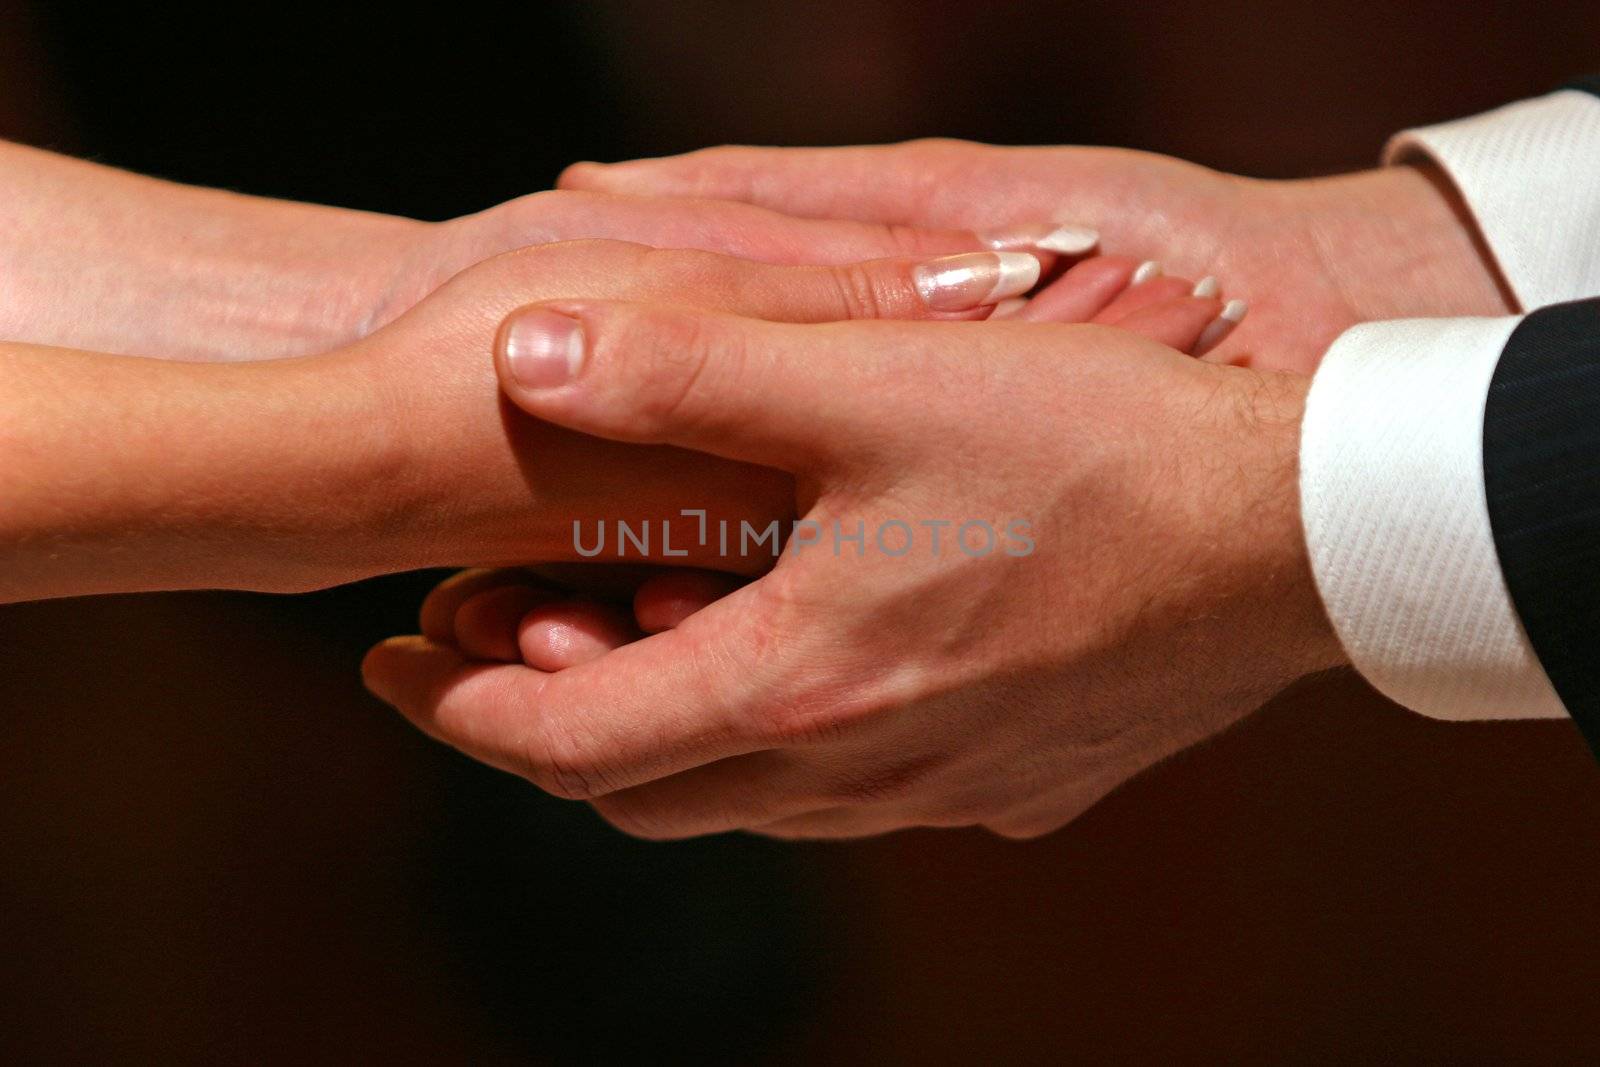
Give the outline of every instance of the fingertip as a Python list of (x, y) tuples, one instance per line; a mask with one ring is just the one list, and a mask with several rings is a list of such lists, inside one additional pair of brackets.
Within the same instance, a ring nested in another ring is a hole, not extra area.
[[(910, 267), (908, 277), (920, 311), (935, 313), (964, 313), (977, 316), (1002, 301), (1020, 296), (1033, 288), (1040, 277), (1041, 265), (1039, 258), (1029, 252), (985, 251), (942, 256), (917, 262)], [(864, 264), (864, 269), (885, 268), (883, 290), (892, 292), (895, 282), (902, 276), (895, 261), (883, 261), (879, 264)], [(885, 317), (881, 312), (885, 305), (892, 310), (893, 301), (875, 297), (859, 309), (863, 313), (853, 317)], [(881, 287), (868, 285), (867, 291)]]
[(423, 635), (433, 642), (444, 644), (455, 644), (455, 615), (461, 604), (476, 594), (501, 585), (529, 582), (529, 574), (520, 568), (475, 568), (461, 571), (445, 579), (426, 595), (419, 609), (419, 627)]
[(363, 683), (374, 696), (404, 712), (414, 708), (441, 682), (465, 662), (460, 652), (432, 642), (420, 635), (407, 635), (384, 640), (368, 651), (361, 664)]
[(516, 662), (520, 660), (517, 631), (520, 620), (537, 606), (555, 599), (556, 595), (553, 591), (526, 584), (503, 585), (475, 594), (461, 603), (454, 617), (454, 643), (465, 654), (474, 659)]
[(1098, 246), (1100, 239), (1098, 229), (1074, 222), (1053, 222), (1047, 223), (1017, 225), (998, 230), (980, 232), (976, 235), (986, 247), (998, 250), (1020, 250), (1072, 257), (1086, 256)]
[(640, 636), (626, 612), (619, 607), (592, 601), (568, 600), (541, 605), (527, 613), (516, 626), (516, 641), (521, 659), (526, 665), (542, 671), (557, 672), (592, 661)]
[(641, 584), (634, 597), (634, 619), (644, 633), (656, 633), (675, 628), (693, 614), (740, 587), (744, 583), (731, 576), (709, 571), (683, 571), (658, 575)]
[(1217, 317), (1222, 303), (1214, 297), (1182, 296), (1141, 307), (1113, 323), (1116, 327), (1130, 331), (1183, 352), (1192, 352), (1207, 326)]
[(370, 648), (364, 655), (360, 665), (360, 672), (364, 686), (369, 692), (388, 703), (393, 703), (389, 695), (391, 691), (389, 668), (397, 656), (405, 655), (405, 643), (420, 639), (413, 636), (386, 638)]
[(1244, 319), (1249, 309), (1249, 303), (1242, 299), (1230, 299), (1213, 320), (1206, 325), (1193, 346), (1195, 355), (1203, 357), (1211, 352), (1232, 334), (1234, 330)]

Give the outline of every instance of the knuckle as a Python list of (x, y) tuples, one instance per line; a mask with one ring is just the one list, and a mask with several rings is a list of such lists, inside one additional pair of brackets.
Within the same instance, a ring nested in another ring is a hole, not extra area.
[(851, 736), (916, 703), (921, 690), (917, 672), (885, 672), (867, 658), (851, 655), (832, 635), (818, 636), (812, 623), (817, 605), (791, 584), (782, 580), (782, 569), (761, 582), (763, 602), (756, 610), (752, 632), (771, 636), (760, 658), (764, 674), (760, 681), (761, 700), (753, 705), (751, 732), (755, 741), (774, 747), (804, 746)]
[[(840, 305), (848, 318), (865, 319), (886, 317), (895, 304), (885, 289), (885, 281), (881, 273), (861, 262), (833, 267), (829, 273)], [(901, 239), (890, 235), (891, 244)], [(887, 227), (892, 232), (900, 227)]]
[(668, 293), (681, 295), (686, 289), (700, 293), (712, 301), (708, 307), (727, 303), (735, 278), (735, 265), (739, 262), (727, 256), (703, 250), (648, 247), (643, 249), (634, 270), (652, 283), (651, 287)]
[(924, 228), (898, 223), (883, 223), (881, 227), (884, 245), (901, 255), (923, 255), (946, 251), (940, 243), (937, 235), (931, 234)]
[(524, 194), (507, 202), (507, 206), (521, 212), (542, 212), (586, 195), (584, 194), (553, 188)]
[[(817, 612), (829, 609), (829, 595), (813, 595), (804, 566), (781, 566), (756, 584), (737, 625), (728, 629), (725, 640), (706, 650), (708, 660), (698, 674), (715, 685), (699, 696), (709, 703), (738, 708), (730, 727), (745, 741), (769, 748), (802, 746), (847, 736), (911, 702), (915, 694), (896, 673), (885, 674), (875, 660), (841, 649), (837, 634), (819, 633), (813, 623)], [(724, 679), (738, 678), (733, 694), (718, 688)]]
[(834, 678), (820, 672), (817, 677), (788, 686), (782, 696), (772, 699), (760, 713), (758, 733), (763, 741), (778, 747), (805, 746), (847, 737), (892, 707), (872, 687), (849, 678)]
[(941, 180), (1001, 150), (991, 145), (951, 137), (928, 137), (905, 142), (903, 146), (907, 153), (915, 157), (923, 170), (925, 180), (936, 181)]
[(510, 225), (519, 231), (535, 226), (548, 219), (554, 211), (574, 197), (584, 195), (557, 189), (549, 189), (521, 195), (468, 217), (494, 223), (502, 227)]
[(760, 162), (764, 154), (764, 150), (754, 145), (731, 143), (721, 145), (711, 146), (692, 152), (690, 156), (710, 164), (734, 164), (750, 162)]
[(615, 776), (587, 745), (569, 734), (547, 728), (540, 731), (529, 745), (525, 757), (527, 776), (544, 791), (563, 799), (583, 801), (593, 800), (616, 790)]
[(817, 707), (799, 696), (772, 702), (758, 717), (759, 723), (757, 734), (766, 742), (778, 747), (805, 746), (838, 738), (843, 731), (843, 725), (827, 707)]
[(734, 177), (744, 174), (748, 165), (759, 162), (758, 150), (746, 145), (721, 145), (700, 149), (689, 153), (679, 159), (680, 172), (688, 188), (712, 190), (719, 179)]
[(491, 260), (516, 272), (516, 276), (529, 282), (546, 282), (552, 276), (557, 276), (579, 269), (593, 270), (596, 266), (626, 254), (637, 247), (627, 243), (600, 238), (561, 239), (547, 231), (540, 231), (538, 243), (531, 243), (496, 254)]
[(645, 434), (657, 435), (671, 427), (694, 428), (716, 410), (717, 399), (729, 379), (736, 377), (745, 354), (736, 334), (696, 317), (684, 315), (646, 315), (635, 318), (613, 342), (623, 353), (646, 354), (643, 360), (635, 358), (623, 365), (641, 370), (644, 380), (638, 385), (639, 408), (631, 414)]
[(601, 174), (599, 168), (586, 160), (569, 164), (560, 172), (555, 183), (555, 191), (563, 191), (584, 188)]

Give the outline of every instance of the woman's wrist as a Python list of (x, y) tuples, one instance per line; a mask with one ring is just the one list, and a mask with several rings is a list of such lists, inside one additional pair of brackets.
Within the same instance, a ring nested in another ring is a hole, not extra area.
[[(418, 244), (426, 244), (432, 226), (409, 219), (251, 196), (166, 182), (24, 147), (0, 143), (0, 181), (6, 193), (0, 212), (7, 285), (0, 287), (0, 338), (11, 341), (184, 360), (248, 360), (308, 354), (332, 349), (359, 336)], [(71, 239), (64, 239), (60, 219), (72, 217)]]
[(222, 365), (143, 359), (26, 346), (0, 345), (0, 367), (16, 386), (0, 403), (0, 493), (8, 502), (0, 520), (0, 600), (190, 588), (229, 588), (290, 592), (336, 584), (403, 567), (407, 559), (394, 534), (403, 510), (403, 452), (388, 431), (387, 405), (352, 363), (333, 357)]

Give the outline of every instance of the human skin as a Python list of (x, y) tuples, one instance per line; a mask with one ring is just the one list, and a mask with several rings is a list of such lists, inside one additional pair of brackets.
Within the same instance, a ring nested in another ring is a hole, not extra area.
[[(695, 611), (742, 584), (736, 576), (686, 568), (614, 568), (598, 573), (590, 567), (548, 567), (466, 571), (444, 582), (425, 600), (420, 613), (421, 631), (432, 640), (455, 646), (470, 658), (524, 663), (542, 670), (564, 669), (585, 662), (644, 635), (672, 628)], [(1055, 312), (1064, 321), (1113, 325), (1192, 354), (1203, 336), (1221, 322), (1221, 286), (1214, 277), (1195, 281), (1166, 274), (1145, 278), (1149, 265), (1128, 257), (1106, 255), (1080, 261), (1055, 282)]]
[[(794, 496), (782, 472), (668, 446), (642, 447), (589, 437), (526, 417), (501, 399), (486, 340), (508, 311), (531, 300), (585, 294), (714, 307), (780, 320), (817, 322), (863, 315), (954, 319), (987, 315), (985, 300), (1005, 298), (1037, 277), (1036, 262), (1027, 254), (986, 252), (930, 260), (899, 258), (833, 267), (778, 267), (710, 253), (581, 240), (500, 255), (460, 274), (386, 328), (325, 355), (243, 363), (191, 363), (0, 343), (0, 500), (0, 600), (203, 587), (298, 591), (416, 567), (577, 559), (571, 524), (603, 518), (659, 521), (686, 506), (761, 524), (788, 515)], [(690, 549), (677, 563), (755, 567)], [(1005, 263), (1032, 266), (996, 290)], [(929, 272), (955, 286), (918, 285)], [(964, 292), (972, 307), (951, 308)]]
[[(1214, 273), (1251, 299), (1250, 319), (1207, 359), (1309, 374), (1337, 335), (1357, 322), (1405, 317), (1504, 314), (1515, 309), (1460, 199), (1442, 176), (1424, 167), (1400, 166), (1311, 180), (1263, 181), (1229, 175), (1168, 157), (1120, 149), (1068, 147), (996, 147), (950, 140), (924, 140), (895, 145), (820, 149), (714, 148), (675, 157), (569, 167), (558, 182), (562, 189), (643, 195), (726, 198), (805, 217), (845, 219), (878, 224), (944, 226), (1068, 215), (1100, 230), (1106, 248), (1160, 261), (1173, 271), (1196, 277)], [(1034, 299), (1026, 315), (1049, 319), (1053, 300), (1047, 291)]]
[(394, 639), (371, 651), (364, 667), (369, 686), (427, 732), (561, 796), (588, 800), (613, 824), (640, 837), (671, 838), (742, 828), (785, 837), (858, 836), (914, 825), (980, 825), (1017, 837), (1059, 828), (1129, 776), (1235, 722), (1294, 679), (1344, 660), (1315, 590), (1300, 526), (1295, 468), (1305, 377), (1202, 362), (1121, 329), (1008, 321), (973, 324), (856, 323), (794, 326), (643, 304), (563, 300), (519, 312), (524, 332), (546, 331), (549, 352), (565, 354), (575, 328), (583, 357), (567, 385), (527, 390), (501, 359), (502, 385), (521, 408), (557, 424), (621, 441), (671, 444), (785, 470), (797, 479), (796, 513), (827, 528), (940, 519), (1030, 523), (1031, 554), (933, 552), (927, 541), (905, 556), (818, 547), (786, 552), (773, 570), (661, 632), (559, 673), (469, 660), (455, 647), (423, 637)]
[[(605, 165), (584, 162), (568, 168), (559, 182), (564, 189), (660, 196), (725, 197), (803, 216), (827, 216), (886, 225), (958, 226), (988, 220), (1066, 213), (1100, 229), (1107, 247), (1163, 262), (1168, 270), (1197, 276), (1212, 271), (1250, 299), (1250, 317), (1203, 358), (1246, 366), (1311, 373), (1336, 336), (1357, 322), (1398, 317), (1503, 314), (1516, 309), (1462, 201), (1442, 174), (1421, 164), (1301, 181), (1260, 181), (1229, 175), (1168, 157), (1119, 149), (1064, 147), (1002, 148), (949, 140), (925, 140), (896, 145), (822, 149), (713, 148), (681, 156)], [(1070, 321), (1075, 295), (1059, 282), (1034, 296), (1018, 317), (1034, 321)], [(642, 611), (651, 613), (657, 587), (648, 579), (636, 594)], [(694, 605), (676, 593), (680, 614)]]
[[(1253, 299), (1251, 319), (1207, 358), (1266, 371), (1178, 369), (1171, 359), (1109, 364), (1100, 356), (1121, 346), (1103, 339), (1090, 360), (1058, 335), (1046, 347), (1093, 382), (1036, 380), (1023, 395), (1055, 397), (1071, 418), (1036, 428), (1051, 464), (1036, 471), (1039, 510), (1074, 495), (1053, 490), (1062, 465), (1083, 498), (1066, 522), (1086, 573), (1063, 567), (1064, 584), (1035, 574), (886, 586), (882, 601), (814, 576), (828, 567), (791, 565), (711, 604), (723, 585), (638, 593), (638, 614), (681, 626), (557, 675), (472, 663), (446, 641), (408, 639), (376, 648), (366, 664), (369, 683), (429, 731), (564, 795), (593, 797), (602, 813), (630, 833), (668, 837), (746, 827), (781, 836), (852, 836), (912, 825), (978, 823), (1021, 837), (1058, 827), (1128, 775), (1245, 713), (1293, 677), (1343, 659), (1315, 599), (1295, 506), (1295, 459), (1306, 375), (1343, 328), (1370, 318), (1503, 313), (1514, 308), (1459, 200), (1439, 175), (1411, 166), (1303, 182), (1255, 182), (1154, 155), (1105, 149), (1013, 149), (934, 141), (859, 149), (722, 149), (611, 166), (577, 164), (562, 177), (563, 188), (736, 199), (796, 214), (899, 224), (961, 225), (966, 218), (1068, 212), (1100, 227), (1108, 244), (1194, 274), (1213, 270)], [(949, 483), (1000, 494), (1031, 444), (995, 451), (974, 443), (966, 464), (943, 472)], [(581, 386), (567, 400), (521, 396), (529, 409), (594, 428)], [(637, 707), (637, 690), (651, 671), (684, 694), (656, 720)], [(926, 430), (930, 442), (979, 420), (988, 382), (966, 383), (969, 408)], [(761, 686), (674, 669), (673, 649), (689, 663), (741, 664)], [(764, 631), (762, 650), (792, 670), (738, 655), (737, 635)], [(635, 325), (629, 338), (649, 353), (681, 328), (662, 322), (663, 342)], [(1021, 318), (1050, 317), (1058, 296), (1052, 289), (1033, 298)], [(748, 413), (732, 402), (720, 424), (734, 443)], [(989, 349), (974, 336), (967, 360), (987, 368)], [(908, 450), (896, 486), (926, 466)], [(594, 722), (631, 724), (633, 739), (599, 731)], [(580, 735), (571, 717), (580, 706), (591, 716)], [(1010, 328), (986, 325), (984, 342)], [(725, 346), (747, 358), (745, 340)]]
[[(246, 195), (169, 182), (0, 141), (0, 338), (14, 342), (171, 359), (239, 361), (320, 354), (349, 344), (388, 324), (459, 271), (497, 254), (530, 245), (589, 238), (619, 239), (655, 246), (715, 251), (768, 263), (838, 265), (871, 259), (975, 250), (992, 246), (968, 230), (934, 230), (844, 221), (813, 221), (736, 203), (553, 191), (531, 194), (474, 214), (438, 223)], [(1000, 247), (1023, 247), (1002, 235)]]

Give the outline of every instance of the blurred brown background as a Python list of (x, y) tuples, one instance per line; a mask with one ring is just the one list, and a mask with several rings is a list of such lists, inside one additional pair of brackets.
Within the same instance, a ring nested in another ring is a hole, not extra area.
[[(186, 595), (50, 603), (0, 609), (0, 1056), (10, 1062), (919, 1062), (1596, 1062), (1600, 969), (1600, 771), (1568, 724), (1445, 726), (1403, 713), (1346, 675), (1309, 681), (1226, 736), (1130, 784), (1064, 832), (1022, 845), (975, 833), (909, 833), (852, 845), (784, 846), (737, 836), (665, 846), (629, 841), (588, 814), (428, 743), (361, 692), (355, 666), (368, 642), (411, 627), (415, 604), (435, 575), (411, 575), (305, 597)], [(1600, 67), (1600, 5), (1292, 1), (1248, 4), (622, 2), (527, 5), (519, 16), (455, 3), (419, 21), (390, 10), (307, 18), (274, 6), (32, 5), (0, 0), (0, 135), (179, 179), (440, 219), (548, 184), (565, 161), (670, 152), (721, 142), (834, 143), (945, 134), (1002, 142), (1108, 142), (1159, 150), (1259, 176), (1301, 176), (1370, 164), (1389, 131), (1486, 108)]]

